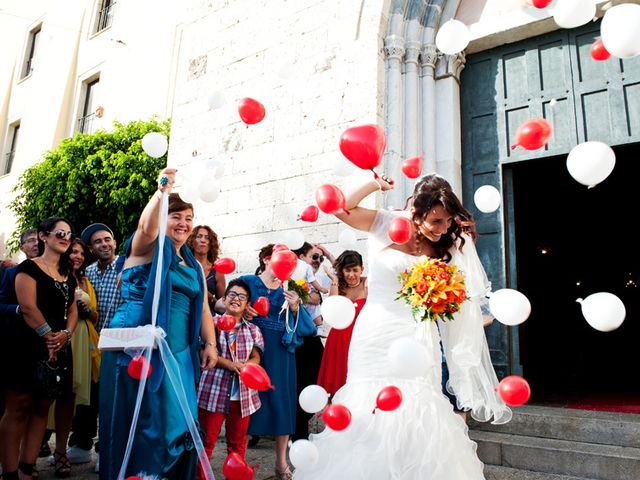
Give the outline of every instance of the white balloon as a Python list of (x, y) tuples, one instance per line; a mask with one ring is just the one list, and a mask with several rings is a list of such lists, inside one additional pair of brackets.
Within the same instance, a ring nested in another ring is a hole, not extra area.
[(302, 247), (305, 241), (304, 234), (299, 230), (295, 229), (291, 230), (285, 232), (284, 244), (291, 250), (296, 250)]
[(339, 176), (348, 176), (352, 174), (355, 170), (355, 166), (350, 162), (344, 158), (336, 157), (333, 163), (332, 167), (335, 174)]
[(604, 143), (596, 141), (588, 141), (575, 146), (568, 155), (566, 163), (568, 171), (573, 178), (580, 183), (586, 185), (591, 188), (598, 184), (607, 178), (613, 170), (616, 161), (615, 154), (611, 148)]
[(339, 235), (338, 241), (340, 246), (343, 250), (352, 249), (355, 247), (357, 240), (356, 234), (353, 230), (349, 229), (344, 229)]
[(624, 304), (617, 296), (607, 292), (599, 292), (588, 296), (586, 299), (577, 299), (576, 301), (581, 304), (582, 313), (589, 325), (595, 329), (604, 332), (609, 332), (618, 328), (624, 321), (626, 314), (626, 310)]
[(557, 25), (563, 28), (574, 28), (585, 24), (593, 20), (596, 14), (596, 6), (593, 0), (560, 0), (552, 10), (552, 14)]
[(640, 5), (628, 3), (615, 6), (607, 10), (601, 24), (601, 37), (604, 45), (608, 52), (617, 57), (625, 59), (634, 57), (640, 54)]
[(301, 439), (292, 443), (289, 452), (289, 458), (294, 467), (302, 471), (313, 468), (319, 460), (319, 453), (317, 448), (310, 440)]
[(159, 158), (163, 156), (167, 151), (168, 147), (168, 142), (166, 136), (158, 132), (149, 132), (143, 136), (141, 141), (143, 150), (150, 156), (154, 158)]
[(527, 297), (523, 294), (516, 290), (505, 288), (492, 293), (489, 298), (489, 306), (491, 313), (495, 316), (497, 320), (506, 325), (511, 326), (518, 325), (524, 322), (529, 316), (531, 312), (531, 304)]
[(195, 203), (200, 197), (200, 192), (199, 187), (194, 181), (190, 180), (190, 181), (184, 183), (177, 192), (182, 200), (188, 203)]
[(501, 203), (501, 194), (496, 188), (490, 185), (484, 185), (479, 187), (474, 194), (474, 203), (479, 210), (485, 213), (489, 213), (493, 212), (499, 208)]
[(415, 339), (410, 337), (402, 337), (392, 342), (388, 351), (388, 363), (391, 375), (403, 378), (413, 378), (425, 376), (432, 365), (432, 362), (427, 351), (426, 347)]
[(356, 311), (353, 302), (346, 297), (339, 295), (335, 295), (324, 299), (321, 308), (321, 313), (324, 321), (332, 327), (338, 329), (338, 330), (347, 328), (354, 320)]
[(452, 19), (442, 25), (439, 29), (436, 36), (435, 41), (437, 48), (443, 53), (451, 55), (459, 53), (467, 47), (471, 38), (470, 32), (466, 25), (458, 20)]
[(208, 106), (212, 110), (220, 108), (225, 105), (226, 101), (225, 94), (221, 91), (217, 90), (210, 93), (207, 99)]
[(328, 402), (328, 393), (322, 386), (316, 385), (309, 385), (302, 390), (299, 396), (299, 403), (301, 408), (308, 413), (316, 413), (324, 409)]
[(203, 201), (209, 203), (214, 202), (218, 197), (220, 192), (220, 188), (218, 184), (214, 182), (209, 178), (206, 177), (202, 179), (199, 185), (199, 198)]

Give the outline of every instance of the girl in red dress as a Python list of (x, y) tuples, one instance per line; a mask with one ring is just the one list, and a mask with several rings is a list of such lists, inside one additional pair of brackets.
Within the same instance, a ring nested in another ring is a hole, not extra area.
[(363, 275), (363, 258), (358, 252), (351, 250), (345, 250), (334, 262), (335, 276), (331, 271), (326, 272), (331, 278), (332, 282), (329, 295), (342, 295), (353, 301), (356, 307), (356, 314), (354, 320), (349, 327), (339, 330), (332, 327), (326, 341), (317, 383), (325, 389), (332, 396), (346, 383), (348, 360), (348, 355), (351, 338), (356, 319), (366, 301), (367, 293), (367, 279)]

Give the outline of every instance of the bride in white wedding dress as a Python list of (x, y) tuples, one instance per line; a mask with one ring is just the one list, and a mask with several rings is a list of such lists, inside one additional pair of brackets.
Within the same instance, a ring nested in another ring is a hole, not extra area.
[[(438, 175), (426, 175), (416, 184), (410, 216), (414, 223), (415, 237), (404, 245), (393, 244), (387, 233), (389, 225), (396, 215), (408, 213), (371, 210), (358, 206), (365, 197), (379, 189), (385, 191), (393, 188), (393, 180), (383, 176), (359, 188), (347, 197), (347, 208), (351, 212), (337, 215), (340, 220), (355, 228), (369, 232), (369, 292), (367, 301), (354, 328), (349, 354), (347, 383), (335, 395), (331, 402), (347, 406), (353, 415), (351, 425), (341, 432), (328, 429), (309, 438), (319, 450), (319, 460), (313, 468), (296, 470), (294, 478), (298, 480), (483, 480), (483, 465), (476, 456), (476, 444), (469, 439), (466, 425), (441, 391), (441, 340), (450, 373), (448, 389), (457, 396), (459, 409), (467, 410), (477, 420), (503, 424), (511, 420), (511, 412), (494, 390), (498, 382), (492, 366), (482, 324), (481, 302), (486, 298), (490, 285), (476, 252), (473, 240), (474, 225), (470, 214), (461, 204), (446, 181)], [(398, 275), (413, 265), (421, 255), (442, 258), (464, 272), (468, 301), (463, 302), (453, 321), (415, 322), (410, 307), (402, 300), (396, 300), (400, 286)], [(414, 338), (424, 345), (430, 355), (425, 375), (411, 378), (389, 368), (388, 351), (393, 342), (404, 337)], [(402, 405), (396, 411), (372, 413), (380, 389), (393, 384), (403, 392)]]

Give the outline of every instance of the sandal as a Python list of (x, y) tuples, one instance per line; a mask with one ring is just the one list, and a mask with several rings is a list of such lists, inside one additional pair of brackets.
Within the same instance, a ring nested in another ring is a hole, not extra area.
[(276, 480), (292, 480), (293, 478), (293, 474), (290, 469), (288, 465), (284, 471), (279, 471), (276, 467), (275, 472), (275, 476)]
[(71, 465), (68, 458), (66, 453), (59, 453), (58, 451), (54, 451), (55, 473), (56, 478), (68, 478), (71, 473)]
[(39, 473), (35, 467), (35, 464), (28, 464), (24, 462), (19, 462), (18, 469), (20, 473), (26, 476), (28, 476), (32, 478), (38, 478)]

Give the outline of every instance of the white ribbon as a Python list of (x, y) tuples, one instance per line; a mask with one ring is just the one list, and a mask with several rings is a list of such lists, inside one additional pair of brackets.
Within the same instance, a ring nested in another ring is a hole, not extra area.
[[(166, 191), (162, 193), (158, 229), (158, 255), (154, 287), (154, 295), (152, 303), (152, 313), (151, 324), (142, 326), (136, 327), (141, 333), (139, 337), (153, 339), (153, 345), (159, 347), (160, 357), (177, 398), (182, 412), (193, 440), (206, 480), (216, 480), (202, 443), (196, 423), (191, 413), (179, 370), (172, 368), (176, 360), (165, 339), (167, 333), (161, 328), (156, 326), (159, 304), (162, 275), (163, 253), (168, 215), (168, 195)], [(140, 354), (149, 361), (143, 363), (135, 405), (126, 448), (122, 464), (117, 479), (124, 480), (131, 453), (140, 410), (149, 371), (152, 348), (146, 348), (142, 351), (125, 346), (124, 351), (131, 356)]]

